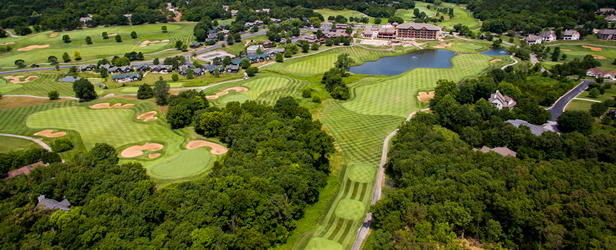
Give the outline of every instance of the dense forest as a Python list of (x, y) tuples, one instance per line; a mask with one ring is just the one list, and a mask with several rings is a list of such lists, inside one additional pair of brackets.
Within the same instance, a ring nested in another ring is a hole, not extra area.
[[(616, 148), (616, 134), (592, 129), (594, 119), (586, 112), (565, 112), (558, 120), (562, 135), (547, 131), (537, 137), (526, 127), (517, 128), (505, 121), (509, 119), (529, 119), (533, 112), (525, 114), (527, 110), (534, 110), (538, 102), (533, 93), (565, 91), (572, 86), (564, 80), (557, 83), (538, 78), (536, 83), (547, 82), (553, 85), (544, 84), (535, 89), (518, 80), (506, 88), (500, 84), (497, 88), (517, 94), (518, 106), (512, 111), (507, 108), (499, 110), (486, 100), (482, 93), (497, 74), (458, 84), (447, 81), (439, 81), (432, 106), (432, 112), (417, 113), (409, 123), (401, 125), (399, 133), (394, 137), (386, 168), (393, 186), (385, 191), (384, 198), (371, 208), (376, 224), (372, 249), (458, 249), (453, 238), (475, 239), (487, 248), (499, 246), (512, 249), (612, 249), (616, 243)], [(495, 152), (485, 153), (470, 150), (483, 147), (506, 147), (517, 152), (517, 157), (504, 157)], [(512, 74), (502, 82), (511, 81)]]
[[(64, 164), (58, 162), (34, 169), (28, 176), (24, 175), (8, 180), (0, 180), (0, 245), (2, 249), (133, 249), (264, 249), (280, 243), (284, 243), (308, 204), (316, 202), (329, 172), (329, 163), (326, 156), (334, 151), (333, 139), (322, 130), (320, 122), (312, 119), (307, 109), (298, 106), (293, 98), (287, 97), (279, 100), (274, 107), (262, 105), (250, 100), (242, 104), (231, 102), (223, 109), (209, 108), (200, 111), (200, 133), (211, 134), (228, 143), (229, 151), (224, 158), (214, 163), (213, 171), (205, 178), (171, 185), (158, 190), (140, 163), (118, 164), (117, 150), (106, 144), (98, 144), (88, 153), (77, 156)], [(35, 209), (39, 194), (57, 200), (68, 199), (72, 205), (69, 212)], [(180, 100), (188, 98), (198, 99), (199, 95), (192, 92), (169, 101), (176, 107), (184, 106), (192, 107), (196, 104)], [(218, 125), (211, 131), (213, 123)]]

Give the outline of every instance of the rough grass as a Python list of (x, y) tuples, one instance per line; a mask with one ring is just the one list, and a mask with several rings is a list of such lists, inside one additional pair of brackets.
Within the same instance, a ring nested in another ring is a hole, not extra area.
[[(122, 55), (127, 52), (134, 51), (146, 53), (151, 53), (173, 47), (176, 40), (181, 40), (185, 42), (193, 41), (192, 30), (195, 24), (175, 23), (176, 24), (167, 23), (169, 24), (151, 24), (131, 26), (121, 26), (86, 28), (72, 31), (54, 32), (59, 34), (53, 38), (47, 37), (53, 32), (45, 32), (17, 38), (10, 37), (1, 39), (2, 43), (11, 42), (16, 42), (10, 46), (14, 48), (12, 52), (0, 54), (0, 67), (5, 67), (14, 66), (14, 61), (18, 59), (24, 59), (26, 64), (35, 63), (43, 63), (47, 62), (47, 57), (53, 55), (61, 59), (64, 52), (67, 52), (72, 59), (74, 51), (79, 51), (82, 57), (81, 62), (95, 60), (105, 57), (111, 57), (115, 55)], [(166, 43), (143, 47), (139, 47), (139, 44), (146, 40), (154, 41), (167, 40), (171, 40), (168, 44)], [(109, 34), (118, 34), (122, 36), (123, 42), (117, 43), (114, 37), (109, 37), (109, 39), (103, 39), (100, 34), (105, 31)], [(33, 45), (44, 45), (47, 44), (51, 46), (41, 49), (35, 49), (23, 52), (16, 49)], [(72, 43), (63, 43), (62, 38), (65, 34), (70, 36)], [(132, 31), (136, 31), (139, 37), (136, 39), (131, 39), (130, 34)], [(89, 35), (92, 39), (94, 44), (86, 44), (85, 39)], [(168, 26), (169, 33), (162, 33), (161, 28), (164, 25)], [(177, 51), (172, 52), (177, 54)]]
[(8, 152), (12, 150), (22, 149), (32, 147), (38, 147), (38, 144), (36, 144), (32, 141), (18, 138), (0, 136), (2, 143), (0, 143), (0, 153), (4, 153)]
[(348, 47), (336, 48), (316, 54), (294, 59), (288, 59), (281, 63), (274, 63), (264, 68), (267, 70), (276, 71), (294, 75), (298, 75), (305, 76), (319, 74), (323, 73), (333, 67), (338, 55), (345, 53), (348, 53), (354, 60), (357, 65), (361, 64), (366, 61), (372, 61), (387, 56), (391, 56), (400, 54), (395, 52), (380, 50), (371, 50), (356, 46)]

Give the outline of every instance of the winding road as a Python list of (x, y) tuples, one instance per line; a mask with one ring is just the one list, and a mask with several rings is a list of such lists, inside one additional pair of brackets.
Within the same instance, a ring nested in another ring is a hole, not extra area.
[(41, 140), (31, 137), (17, 135), (0, 133), (0, 136), (12, 137), (17, 138), (29, 140), (34, 142), (35, 143), (36, 143), (45, 149), (50, 152), (52, 152), (52, 149), (45, 143)]
[(552, 115), (551, 121), (556, 121), (558, 117), (562, 114), (569, 103), (572, 100), (586, 89), (590, 85), (588, 84), (596, 81), (592, 80), (582, 80), (582, 82), (559, 98), (553, 105), (553, 106), (547, 109)]

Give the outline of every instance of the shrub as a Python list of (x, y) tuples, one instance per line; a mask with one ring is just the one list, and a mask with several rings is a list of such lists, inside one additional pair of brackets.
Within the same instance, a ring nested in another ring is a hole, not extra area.
[(246, 70), (246, 74), (250, 77), (254, 76), (258, 71), (259, 70), (255, 67), (251, 67), (247, 69)]
[(602, 124), (607, 125), (611, 125), (613, 123), (613, 119), (611, 117), (606, 115), (606, 116), (603, 117), (601, 121)]
[(598, 89), (596, 88), (592, 88), (589, 92), (589, 97), (593, 98), (597, 98), (598, 97), (600, 93)]
[(310, 89), (304, 89), (302, 92), (302, 97), (305, 98), (310, 98), (312, 95), (312, 93)]
[(177, 82), (179, 78), (178, 74), (173, 74), (172, 76), (172, 80), (175, 82)]
[(607, 111), (608, 107), (606, 106), (602, 103), (593, 103), (591, 106), (590, 112), (591, 116), (595, 117), (599, 117), (600, 116)]
[(73, 147), (73, 145), (69, 138), (60, 138), (55, 140), (54, 140), (51, 146), (53, 152), (58, 153), (67, 151), (72, 149)]
[(59, 92), (55, 90), (52, 90), (48, 92), (48, 98), (51, 100), (55, 100), (59, 99)]
[(115, 36), (115, 41), (118, 42), (122, 42), (122, 39), (120, 35), (119, 34)]
[(146, 83), (140, 85), (138, 90), (137, 97), (139, 99), (148, 99), (153, 97), (154, 95), (152, 87)]
[(321, 103), (321, 101), (322, 101), (320, 97), (316, 95), (315, 94), (312, 98), (312, 102), (317, 103)]

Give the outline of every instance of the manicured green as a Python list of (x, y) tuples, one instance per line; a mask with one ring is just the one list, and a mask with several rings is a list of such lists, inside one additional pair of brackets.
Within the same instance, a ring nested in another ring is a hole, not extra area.
[[(7, 95), (32, 95), (46, 97), (48, 92), (52, 90), (55, 90), (59, 92), (61, 96), (67, 96), (74, 97), (75, 94), (72, 88), (72, 83), (55, 81), (56, 79), (62, 77), (62, 74), (54, 71), (44, 71), (44, 72), (17, 74), (13, 74), (13, 76), (25, 76), (19, 80), (24, 81), (29, 76), (36, 76), (39, 78), (30, 82), (15, 84), (3, 79), (7, 83), (3, 86), (0, 86), (0, 92)], [(97, 85), (95, 90), (101, 90)]]
[(360, 219), (365, 215), (365, 211), (366, 209), (363, 203), (362, 202), (350, 199), (341, 199), (336, 208), (336, 216), (337, 216), (344, 219), (351, 220), (356, 220)]
[(315, 237), (306, 247), (305, 249), (308, 250), (340, 250), (344, 249), (343, 246), (338, 243), (338, 242), (319, 237)]
[(586, 45), (592, 47), (599, 48), (603, 51), (594, 51), (589, 48), (584, 48), (583, 45), (573, 45), (565, 44), (553, 45), (549, 43), (544, 44), (549, 46), (552, 52), (556, 47), (561, 47), (561, 58), (563, 54), (567, 55), (566, 61), (559, 58), (558, 62), (552, 62), (549, 56), (545, 65), (552, 65), (558, 63), (568, 62), (572, 61), (577, 58), (577, 59), (582, 60), (585, 56), (589, 54), (595, 56), (602, 56), (607, 58), (605, 59), (597, 59), (602, 65), (600, 68), (605, 70), (612, 71), (616, 70), (616, 65), (612, 64), (616, 58), (616, 47), (597, 46), (592, 44)]
[(32, 141), (18, 138), (0, 136), (0, 141), (1, 139), (2, 143), (0, 143), (0, 153), (5, 153), (12, 150), (27, 148), (32, 147), (38, 147), (38, 145), (33, 142)]
[(205, 171), (209, 171), (213, 164), (213, 156), (208, 149), (203, 147), (189, 150), (182, 150), (175, 156), (167, 160), (152, 167), (150, 173), (161, 178), (179, 178), (196, 175)]
[(258, 74), (257, 76), (247, 81), (232, 82), (205, 89), (207, 95), (213, 95), (224, 90), (225, 89), (233, 87), (245, 87), (249, 90), (245, 92), (237, 92), (232, 90), (226, 95), (221, 96), (217, 99), (210, 101), (216, 105), (224, 105), (229, 102), (234, 101), (238, 101), (242, 102), (248, 100), (254, 100), (271, 104), (274, 104), (277, 99), (286, 96), (300, 97), (302, 89), (306, 84), (296, 79), (288, 77), (276, 76), (269, 74)]
[(377, 168), (374, 167), (369, 165), (356, 164), (349, 167), (349, 178), (353, 181), (363, 183), (369, 183), (373, 182), (376, 175)]

